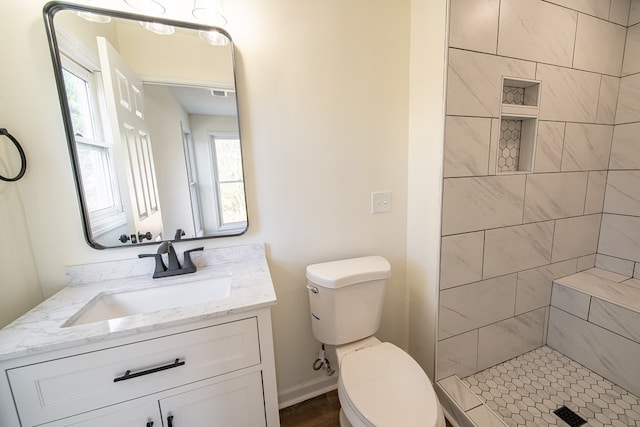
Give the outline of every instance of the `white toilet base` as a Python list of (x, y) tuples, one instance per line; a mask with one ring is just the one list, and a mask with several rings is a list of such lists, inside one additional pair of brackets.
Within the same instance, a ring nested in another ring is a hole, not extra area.
[(341, 408), (340, 413), (339, 421), (340, 423), (340, 427), (353, 427), (351, 423), (349, 421), (344, 413), (344, 412)]

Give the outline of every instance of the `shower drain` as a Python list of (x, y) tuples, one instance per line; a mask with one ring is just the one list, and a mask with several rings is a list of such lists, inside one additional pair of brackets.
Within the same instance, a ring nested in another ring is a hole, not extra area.
[(554, 411), (555, 414), (564, 421), (571, 427), (578, 427), (586, 424), (586, 420), (585, 420), (573, 411), (565, 406), (562, 406)]

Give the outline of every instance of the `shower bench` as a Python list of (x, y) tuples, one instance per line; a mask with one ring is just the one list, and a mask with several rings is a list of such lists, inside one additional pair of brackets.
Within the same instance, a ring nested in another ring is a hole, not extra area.
[(572, 359), (636, 395), (640, 395), (640, 294), (640, 280), (605, 270), (595, 268), (554, 280), (553, 284), (547, 341), (548, 345)]

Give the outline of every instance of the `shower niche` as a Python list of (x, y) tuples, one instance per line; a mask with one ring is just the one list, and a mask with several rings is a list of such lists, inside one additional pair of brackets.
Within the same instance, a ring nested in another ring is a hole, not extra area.
[(496, 152), (496, 174), (509, 173), (524, 173), (533, 171), (538, 122), (540, 91), (540, 81), (502, 77), (502, 100), (500, 114), (500, 124)]

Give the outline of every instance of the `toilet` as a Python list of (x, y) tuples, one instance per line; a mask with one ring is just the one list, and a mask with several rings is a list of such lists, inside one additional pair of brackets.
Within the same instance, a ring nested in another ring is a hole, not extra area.
[(374, 335), (379, 328), (382, 311), (386, 281), (390, 275), (390, 263), (382, 256), (370, 256), (309, 265), (306, 270), (307, 285), (310, 304), (312, 331), (318, 342), (335, 346), (338, 364), (338, 394), (341, 405), (340, 422), (341, 427), (399, 427), (444, 427), (445, 423), (442, 409), (429, 379), (417, 362), (401, 349), (391, 343), (379, 341)]

